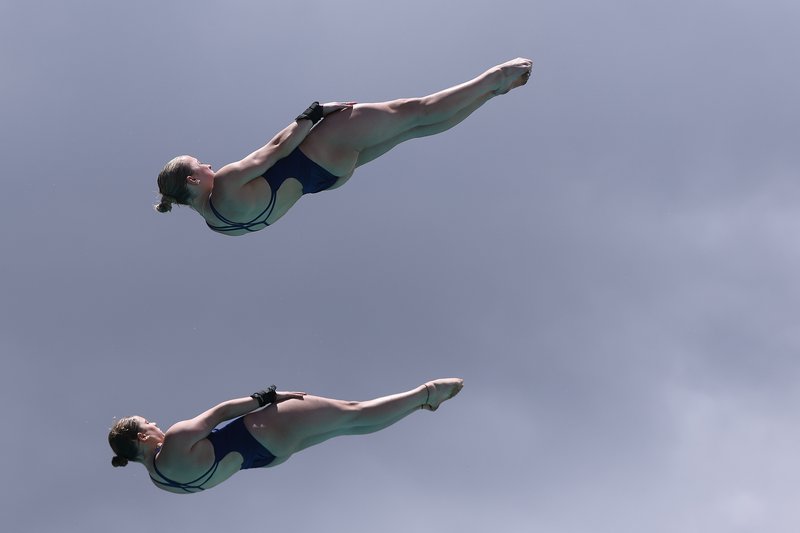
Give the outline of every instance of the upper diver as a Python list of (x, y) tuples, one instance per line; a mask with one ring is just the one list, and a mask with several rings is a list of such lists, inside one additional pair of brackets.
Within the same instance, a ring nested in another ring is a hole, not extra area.
[(179, 156), (168, 162), (157, 177), (161, 200), (155, 207), (158, 212), (169, 212), (173, 204), (188, 205), (203, 217), (209, 228), (224, 235), (240, 235), (260, 230), (274, 223), (286, 213), (303, 195), (339, 187), (347, 181), (356, 168), (375, 159), (406, 140), (433, 135), (452, 128), (493, 97), (525, 84), (531, 76), (532, 63), (529, 59), (517, 58), (489, 69), (472, 80), (424, 97), (408, 98), (376, 103), (334, 102), (321, 105), (316, 101), (294, 121), (274, 136), (267, 144), (240, 160), (226, 165), (215, 172), (210, 165), (188, 155)]

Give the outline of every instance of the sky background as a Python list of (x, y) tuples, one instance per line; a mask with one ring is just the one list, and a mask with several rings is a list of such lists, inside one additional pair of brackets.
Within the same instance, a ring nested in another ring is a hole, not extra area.
[[(0, 0), (0, 158), (3, 168), (0, 220), (0, 414), (3, 420), (1, 505), (7, 531), (130, 532), (166, 527), (193, 532), (246, 531), (649, 533), (796, 532), (800, 526), (800, 325), (800, 206), (799, 3), (793, 0), (557, 1), (256, 2)], [(490, 102), (453, 131), (405, 144), (359, 170), (344, 188), (303, 198), (277, 225), (251, 236), (231, 238), (213, 233), (186, 207), (164, 216), (153, 211), (157, 172), (174, 155), (189, 153), (219, 168), (259, 147), (314, 100), (375, 101), (423, 95), (466, 80), (517, 55), (531, 57), (536, 65), (529, 85)], [(421, 412), (376, 435), (333, 439), (273, 469), (245, 471), (205, 494), (181, 497), (154, 489), (140, 465), (114, 470), (106, 437), (114, 418), (137, 413), (168, 427), (217, 403), (270, 385), (344, 399), (370, 399), (447, 375), (465, 378), (464, 392), (435, 413)]]

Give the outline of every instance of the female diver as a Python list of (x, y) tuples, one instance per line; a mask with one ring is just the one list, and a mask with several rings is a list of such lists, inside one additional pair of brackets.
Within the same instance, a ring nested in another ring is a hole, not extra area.
[(239, 235), (260, 230), (278, 220), (304, 195), (338, 187), (347, 181), (356, 168), (375, 159), (405, 140), (437, 134), (455, 126), (490, 99), (526, 83), (531, 75), (532, 61), (518, 58), (489, 69), (472, 80), (425, 97), (402, 99), (378, 103), (314, 103), (291, 124), (278, 133), (264, 146), (237, 162), (231, 163), (214, 172), (210, 166), (189, 155), (176, 157), (167, 164), (157, 177), (161, 200), (155, 207), (158, 212), (169, 212), (173, 203), (188, 205), (202, 216), (211, 229), (226, 235)]
[[(109, 432), (108, 441), (115, 455), (112, 459), (113, 466), (124, 466), (130, 461), (140, 462), (146, 467), (153, 483), (163, 490), (181, 494), (198, 492), (218, 485), (240, 470), (279, 465), (295, 453), (336, 436), (372, 433), (389, 426), (419, 409), (436, 410), (442, 402), (456, 395), (463, 386), (463, 380), (456, 378), (433, 380), (410, 391), (361, 402), (336, 400), (294, 392), (275, 391), (274, 386), (246, 397), (223, 402), (191, 419), (176, 423), (164, 433), (155, 423), (139, 416), (126, 417), (117, 421)], [(219, 429), (214, 427), (229, 419), (236, 419)]]

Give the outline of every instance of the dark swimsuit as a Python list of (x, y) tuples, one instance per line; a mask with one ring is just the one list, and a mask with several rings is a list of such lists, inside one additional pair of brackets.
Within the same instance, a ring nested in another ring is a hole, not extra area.
[(295, 178), (302, 184), (303, 194), (311, 194), (323, 191), (333, 186), (339, 178), (309, 159), (298, 147), (287, 156), (279, 160), (262, 174), (270, 188), (270, 198), (264, 210), (248, 222), (236, 222), (228, 219), (219, 213), (209, 198), (209, 206), (216, 217), (226, 225), (213, 225), (207, 222), (208, 226), (215, 231), (224, 232), (243, 230), (250, 232), (255, 232), (269, 225), (266, 221), (271, 215), (276, 203), (277, 191), (286, 179)]
[(181, 483), (170, 479), (160, 472), (154, 460), (153, 464), (155, 472), (166, 481), (161, 481), (150, 476), (153, 481), (161, 486), (179, 489), (189, 493), (205, 490), (204, 486), (214, 475), (221, 460), (231, 452), (237, 452), (242, 455), (243, 459), (240, 469), (260, 468), (269, 465), (276, 457), (255, 439), (244, 424), (244, 417), (240, 417), (220, 429), (214, 429), (208, 437), (214, 449), (214, 462), (206, 472), (194, 480), (185, 483)]

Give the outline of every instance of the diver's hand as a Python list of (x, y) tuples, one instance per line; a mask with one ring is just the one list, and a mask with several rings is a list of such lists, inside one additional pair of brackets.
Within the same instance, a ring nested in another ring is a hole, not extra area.
[(302, 399), (308, 393), (302, 392), (294, 392), (280, 391), (276, 391), (276, 395), (275, 404), (291, 399)]
[(351, 108), (357, 103), (355, 102), (332, 102), (328, 103), (322, 104), (323, 112), (323, 117), (324, 117), (330, 114), (344, 109)]

